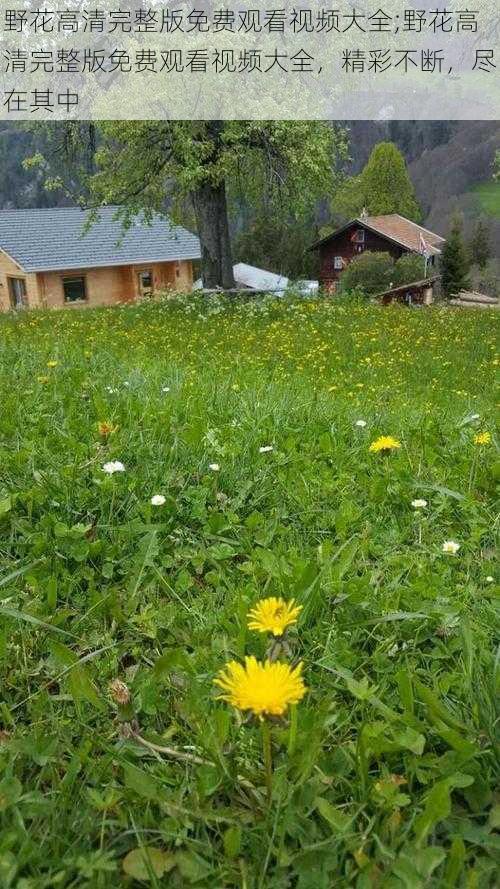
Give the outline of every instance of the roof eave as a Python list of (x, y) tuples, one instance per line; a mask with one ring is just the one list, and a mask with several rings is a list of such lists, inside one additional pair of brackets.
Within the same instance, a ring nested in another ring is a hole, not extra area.
[[(308, 250), (312, 250), (316, 249), (329, 241), (333, 238), (341, 234), (354, 224), (358, 224), (363, 226), (371, 232), (380, 236), (386, 240), (408, 251), (419, 255), (420, 252), (403, 241), (392, 237), (379, 229), (369, 225), (365, 220), (358, 217), (353, 219), (340, 228), (331, 233), (322, 239), (309, 246)], [(440, 238), (444, 244), (446, 240), (426, 229), (422, 229), (434, 237)], [(429, 245), (440, 255), (441, 250), (433, 245)], [(418, 223), (414, 223), (417, 227), (422, 228)]]
[(435, 275), (420, 280), (404, 284), (402, 284), (379, 293), (375, 294), (375, 298), (379, 298), (385, 296), (397, 293), (412, 287), (424, 287), (434, 283), (441, 278), (441, 275)]
[(22, 271), (29, 274), (29, 270), (26, 267), (22, 265), (20, 261), (17, 259), (4, 248), (0, 244), (0, 252), (2, 252)]
[(125, 267), (155, 263), (189, 261), (201, 259), (201, 252), (194, 253), (191, 255), (175, 256), (167, 258), (163, 257), (128, 260), (86, 263), (76, 263), (60, 265), (38, 266), (25, 265), (23, 268), (26, 273), (44, 273), (79, 270), (98, 268)]
[(354, 218), (344, 225), (323, 238), (315, 242), (307, 248), (308, 250), (312, 250), (316, 249), (326, 243), (334, 237), (342, 233), (346, 230), (352, 225), (356, 223), (366, 225), (364, 221), (358, 218)]

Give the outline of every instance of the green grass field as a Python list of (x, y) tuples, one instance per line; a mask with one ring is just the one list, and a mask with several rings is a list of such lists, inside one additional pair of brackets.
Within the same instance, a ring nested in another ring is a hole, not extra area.
[(495, 182), (494, 181), (481, 183), (473, 188), (473, 193), (478, 197), (481, 209), (485, 214), (495, 217), (500, 218), (500, 182)]
[[(138, 307), (35, 313), (1, 317), (0, 646), (2, 689), (0, 712), (0, 887), (23, 889), (135, 886), (259, 889), (490, 887), (498, 876), (498, 677), (495, 546), (495, 488), (500, 469), (493, 424), (498, 314), (492, 311), (412, 310), (316, 301), (255, 301), (237, 305), (191, 297)], [(267, 799), (261, 723), (218, 699), (213, 679), (228, 660), (266, 654), (268, 639), (247, 627), (248, 610), (264, 596), (294, 597), (303, 608), (280, 657), (304, 663), (305, 698), (272, 725), (272, 794)], [(388, 454), (370, 452), (369, 445), (381, 434), (394, 436), (402, 446)], [(125, 471), (106, 475), (103, 465), (121, 461)], [(455, 555), (442, 551), (446, 540), (460, 544)], [(118, 704), (117, 678), (129, 687)], [(158, 493), (166, 498), (160, 507), (150, 503)], [(482, 446), (474, 436), (491, 432)]]

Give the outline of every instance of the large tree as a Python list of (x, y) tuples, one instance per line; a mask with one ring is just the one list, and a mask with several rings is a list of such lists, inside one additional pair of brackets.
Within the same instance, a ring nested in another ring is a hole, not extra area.
[(398, 213), (414, 221), (420, 221), (421, 213), (403, 155), (393, 142), (380, 142), (373, 149), (366, 165), (358, 176), (347, 179), (335, 193), (332, 203), (332, 211), (335, 215), (347, 218), (357, 217), (364, 208), (371, 215), (381, 215)]
[(238, 195), (243, 194), (248, 204), (270, 215), (276, 214), (292, 223), (294, 216), (308, 214), (316, 200), (331, 191), (337, 160), (345, 158), (346, 142), (344, 131), (340, 127), (322, 122), (292, 121), (114, 121), (99, 123), (93, 169), (86, 178), (86, 188), (95, 207), (117, 204), (125, 226), (130, 224), (136, 214), (168, 211), (186, 221), (186, 216), (192, 215), (201, 242), (203, 283), (209, 288), (234, 286), (228, 207), (237, 206)]

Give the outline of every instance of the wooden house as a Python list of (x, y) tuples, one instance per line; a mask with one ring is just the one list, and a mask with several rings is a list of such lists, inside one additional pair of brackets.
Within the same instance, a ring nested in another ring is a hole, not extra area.
[(312, 245), (310, 249), (318, 250), (320, 259), (320, 270), (319, 275), (321, 286), (334, 292), (343, 271), (352, 260), (366, 251), (377, 252), (387, 252), (396, 260), (405, 254), (415, 253), (427, 256), (429, 269), (435, 267), (436, 259), (440, 254), (445, 239), (398, 214), (375, 216), (361, 215)]
[(156, 214), (150, 224), (138, 219), (124, 232), (115, 207), (100, 208), (98, 221), (87, 228), (88, 214), (79, 208), (12, 210), (0, 212), (0, 310), (6, 311), (13, 308), (28, 308), (111, 305), (122, 302), (133, 302), (158, 291), (169, 290), (190, 291), (193, 280), (192, 261), (200, 258), (200, 245), (197, 236)]

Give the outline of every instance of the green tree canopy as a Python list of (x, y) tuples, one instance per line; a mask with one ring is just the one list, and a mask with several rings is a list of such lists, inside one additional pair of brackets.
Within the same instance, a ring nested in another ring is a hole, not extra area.
[(381, 142), (374, 147), (368, 161), (360, 175), (346, 180), (334, 195), (332, 203), (332, 211), (334, 215), (349, 218), (359, 216), (364, 207), (370, 215), (381, 215), (398, 213), (414, 221), (420, 221), (422, 216), (403, 155), (393, 142)]
[(243, 194), (246, 204), (271, 217), (276, 214), (287, 222), (309, 213), (317, 200), (333, 189), (337, 159), (345, 159), (346, 141), (344, 130), (330, 123), (302, 121), (111, 121), (99, 123), (92, 168), (84, 182), (95, 207), (113, 204), (119, 205), (124, 225), (129, 225), (135, 215), (169, 211), (185, 223), (187, 214), (195, 224), (201, 243), (203, 280), (206, 287), (234, 287), (231, 241), (229, 231), (228, 208), (238, 207), (238, 196)]

